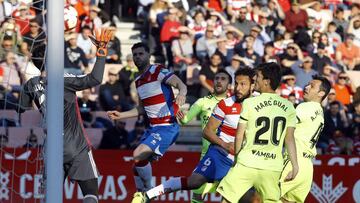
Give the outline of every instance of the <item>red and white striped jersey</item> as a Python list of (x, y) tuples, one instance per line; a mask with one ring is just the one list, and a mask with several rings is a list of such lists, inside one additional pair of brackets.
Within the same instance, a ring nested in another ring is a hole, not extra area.
[(154, 64), (149, 67), (146, 71), (135, 79), (135, 82), (139, 97), (141, 100), (145, 111), (150, 121), (150, 126), (168, 125), (174, 123), (176, 120), (175, 116), (178, 110), (178, 106), (174, 103), (174, 96), (171, 85), (166, 84), (166, 81), (174, 74), (171, 72), (162, 65), (158, 64)]
[(234, 142), (235, 138), (235, 135), (240, 116), (241, 108), (241, 104), (235, 102), (235, 96), (234, 96), (227, 98), (220, 101), (216, 107), (214, 108), (212, 116), (218, 119), (222, 122), (217, 131), (217, 134), (225, 143)]

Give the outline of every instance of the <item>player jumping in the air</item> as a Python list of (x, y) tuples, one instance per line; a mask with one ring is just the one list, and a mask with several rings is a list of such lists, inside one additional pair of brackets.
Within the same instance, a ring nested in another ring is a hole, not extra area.
[(283, 202), (295, 202), (297, 203), (304, 202), (310, 190), (313, 179), (313, 165), (312, 160), (316, 155), (316, 144), (319, 138), (321, 132), (324, 126), (324, 118), (323, 109), (321, 105), (322, 100), (325, 99), (331, 88), (330, 82), (324, 77), (315, 76), (305, 88), (304, 95), (304, 102), (300, 104), (296, 107), (296, 112), (297, 122), (295, 132), (294, 134), (297, 152), (297, 158), (300, 166), (298, 175), (291, 181), (284, 181), (286, 175), (292, 168), (287, 157), (285, 160), (285, 165), (280, 182), (281, 194)]
[[(84, 196), (83, 203), (98, 203), (98, 173), (89, 144), (85, 135), (80, 114), (77, 103), (76, 91), (80, 91), (101, 84), (103, 77), (105, 62), (107, 51), (106, 46), (114, 33), (106, 29), (102, 29), (101, 32), (96, 32), (96, 38), (92, 40), (97, 47), (97, 59), (93, 69), (90, 74), (84, 75), (78, 75), (64, 74), (64, 127), (63, 160), (64, 178), (69, 176), (72, 181), (77, 181)], [(35, 66), (42, 72), (41, 76), (33, 77), (24, 84), (19, 101), (19, 113), (32, 108), (32, 102), (33, 100), (45, 119), (46, 111), (46, 102), (45, 100), (47, 79), (46, 81), (45, 63), (46, 45), (43, 44), (33, 49), (32, 60)]]
[(296, 155), (296, 148), (293, 134), (296, 122), (296, 115), (294, 107), (290, 102), (276, 94), (275, 91), (279, 85), (281, 78), (280, 67), (274, 63), (267, 63), (260, 65), (257, 69), (255, 84), (255, 90), (261, 92), (260, 96), (250, 98), (245, 100), (242, 105), (242, 110), (238, 127), (236, 132), (235, 145), (236, 158), (235, 165), (222, 180), (218, 186), (217, 190), (223, 197), (222, 203), (236, 203), (253, 185), (261, 197), (264, 203), (275, 202), (280, 202), (280, 193), (279, 180), (283, 166), (283, 159), (282, 152), (284, 141), (293, 167), (291, 172), (287, 175), (286, 179), (291, 180), (295, 177), (298, 171), (298, 165)]
[[(179, 78), (162, 65), (158, 64), (150, 64), (150, 57), (149, 48), (144, 43), (138, 43), (133, 45), (132, 49), (133, 59), (135, 64), (139, 69), (141, 75), (135, 79), (136, 88), (143, 107), (140, 106), (129, 111), (123, 112), (109, 111), (108, 116), (114, 120), (135, 117), (144, 110), (150, 122), (150, 126), (144, 134), (140, 145), (133, 151), (134, 165), (133, 169), (136, 187), (137, 191), (145, 191), (151, 188), (152, 170), (150, 162), (157, 159), (162, 156), (175, 141), (179, 132), (179, 126), (176, 120), (176, 114), (180, 106), (184, 104), (187, 92), (187, 87)], [(179, 94), (174, 98), (172, 87), (179, 88)], [(136, 198), (140, 193), (135, 193), (133, 198)]]
[[(252, 94), (254, 70), (247, 68), (239, 69), (235, 74), (235, 91), (234, 96), (221, 100), (214, 109), (212, 114), (204, 130), (204, 136), (211, 144), (207, 152), (196, 167), (193, 173), (188, 177), (179, 177), (171, 178), (160, 185), (153, 188), (142, 194), (142, 197), (137, 199), (136, 203), (144, 203), (154, 198), (163, 194), (180, 190), (186, 190), (197, 189), (205, 183), (219, 181), (225, 176), (233, 164), (234, 158), (234, 146), (235, 132), (237, 127), (242, 106), (241, 102)], [(226, 79), (230, 81), (230, 77)]]
[[(193, 104), (189, 110), (186, 115), (181, 111), (178, 112), (177, 117), (182, 125), (186, 124), (192, 120), (195, 117), (199, 115), (201, 120), (201, 126), (203, 131), (212, 113), (214, 108), (218, 103), (222, 99), (226, 98), (228, 91), (231, 87), (232, 81), (232, 77), (226, 70), (222, 69), (215, 74), (214, 83), (214, 93), (199, 99)], [(194, 203), (198, 202), (202, 202), (205, 194), (211, 191), (213, 187), (213, 183), (208, 183), (201, 186), (198, 190), (193, 190), (193, 194), (192, 201)], [(202, 147), (200, 159), (204, 156), (208, 149), (210, 142), (203, 138), (202, 139)]]

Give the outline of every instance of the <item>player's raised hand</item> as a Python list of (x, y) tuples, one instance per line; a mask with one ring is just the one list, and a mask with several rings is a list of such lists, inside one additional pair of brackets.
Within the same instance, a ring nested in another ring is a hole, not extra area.
[(175, 103), (180, 107), (185, 103), (186, 97), (187, 96), (181, 95), (180, 94), (178, 95), (177, 96), (175, 100)]
[(294, 179), (298, 173), (298, 169), (296, 166), (295, 168), (293, 167), (292, 171), (289, 172), (284, 181), (286, 182), (290, 181)]
[(117, 111), (107, 111), (107, 113), (108, 117), (112, 120), (116, 120), (121, 119), (121, 113)]
[(108, 43), (112, 38), (114, 34), (114, 32), (112, 29), (106, 28), (102, 28), (100, 29), (96, 29), (95, 32), (95, 36), (90, 35), (89, 37), (94, 45), (97, 47), (97, 51), (96, 55), (104, 57), (107, 56), (108, 51), (107, 50), (107, 45)]

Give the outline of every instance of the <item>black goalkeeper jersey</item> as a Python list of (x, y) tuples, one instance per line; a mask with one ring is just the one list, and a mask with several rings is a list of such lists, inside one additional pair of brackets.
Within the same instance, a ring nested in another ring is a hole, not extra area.
[[(70, 163), (74, 157), (84, 150), (89, 150), (89, 145), (84, 130), (80, 113), (77, 102), (76, 91), (79, 91), (93, 87), (97, 85), (101, 84), (104, 72), (105, 61), (105, 57), (98, 57), (93, 69), (92, 72), (86, 75), (80, 75), (64, 74), (64, 144), (64, 163)], [(33, 100), (46, 121), (45, 114), (46, 116), (46, 103), (45, 99), (46, 91), (46, 78), (40, 77), (33, 77), (24, 84), (19, 101), (19, 112), (21, 113), (32, 108), (32, 102)]]

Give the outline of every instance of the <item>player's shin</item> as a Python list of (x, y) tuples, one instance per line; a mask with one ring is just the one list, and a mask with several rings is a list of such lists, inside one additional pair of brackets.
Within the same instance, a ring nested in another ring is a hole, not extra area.
[(183, 189), (185, 190), (188, 189), (187, 183), (187, 179), (184, 177), (174, 177), (176, 178), (171, 178), (166, 181), (162, 184), (155, 187), (147, 191), (146, 194), (149, 199), (152, 199), (161, 195), (164, 194), (176, 191)]
[(152, 177), (152, 170), (151, 165), (149, 161), (139, 161), (134, 164), (134, 169), (133, 167), (134, 174), (135, 184), (138, 191), (145, 191), (151, 188), (152, 187), (151, 183)]

